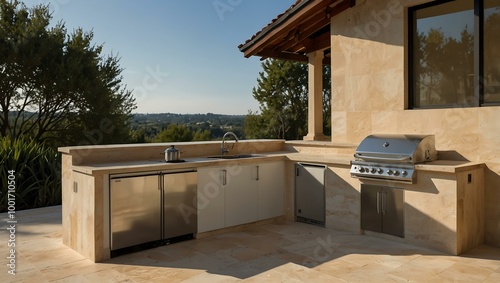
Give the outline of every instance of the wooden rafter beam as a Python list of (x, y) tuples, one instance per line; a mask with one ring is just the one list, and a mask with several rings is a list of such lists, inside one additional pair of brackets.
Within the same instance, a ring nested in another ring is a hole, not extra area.
[[(346, 0), (338, 1), (329, 0), (317, 1), (313, 0), (299, 12), (293, 16), (280, 26), (276, 27), (269, 31), (254, 44), (249, 44), (249, 47), (240, 47), (242, 51), (246, 48), (244, 52), (246, 58), (254, 55), (261, 56), (263, 61), (267, 58), (273, 58), (305, 62), (309, 62), (306, 54), (315, 51), (329, 48), (331, 44), (330, 31), (329, 26), (331, 21), (330, 18), (338, 14), (355, 5), (356, 0)], [(329, 64), (332, 59), (326, 56), (323, 61), (324, 64)]]
[(339, 1), (337, 0), (316, 0), (311, 3), (295, 14), (290, 17), (287, 21), (279, 26), (275, 27), (268, 31), (264, 31), (267, 32), (253, 44), (250, 44), (248, 47), (243, 46), (245, 47), (244, 54), (245, 57), (249, 57), (257, 53), (262, 50), (268, 45), (274, 42), (278, 39), (279, 40), (283, 39), (290, 31), (298, 26), (305, 19), (310, 15), (314, 15), (323, 10), (327, 7)]
[(303, 27), (300, 33), (296, 35), (294, 39), (292, 40), (286, 40), (281, 43), (277, 48), (278, 51), (284, 51), (292, 48), (297, 45), (301, 44), (303, 41), (308, 39), (309, 37), (322, 28), (323, 28), (328, 25), (329, 25), (330, 21), (325, 18), (321, 19), (313, 22), (305, 24), (303, 24), (299, 27)]
[[(261, 60), (264, 60), (270, 58), (286, 60), (297, 61), (307, 63), (309, 62), (309, 59), (307, 55), (303, 54), (292, 53), (282, 52), (278, 52), (270, 50), (267, 50), (260, 53), (259, 52), (259, 56), (261, 56)], [(323, 64), (328, 66), (331, 62), (331, 58), (329, 57), (324, 57), (323, 60)]]

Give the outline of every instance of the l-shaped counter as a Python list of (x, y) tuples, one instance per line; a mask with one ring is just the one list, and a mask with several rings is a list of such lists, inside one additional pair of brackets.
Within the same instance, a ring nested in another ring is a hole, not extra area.
[[(349, 171), (356, 145), (327, 142), (268, 140), (246, 140), (237, 142), (229, 154), (254, 154), (251, 158), (233, 159), (215, 159), (206, 157), (220, 154), (220, 142), (202, 142), (174, 143), (181, 152), (182, 163), (166, 163), (162, 158), (162, 152), (173, 143), (87, 146), (67, 147), (58, 149), (62, 154), (62, 203), (63, 243), (94, 262), (100, 262), (110, 258), (110, 247), (109, 176), (115, 174), (194, 169), (200, 174), (219, 168), (242, 168), (250, 166), (272, 165), (283, 175), (275, 174), (266, 184), (275, 193), (261, 196), (272, 198), (260, 202), (258, 218), (235, 226), (218, 224), (212, 221), (217, 201), (212, 202), (213, 209), (198, 210), (198, 226), (197, 237), (240, 227), (273, 221), (295, 221), (295, 163), (323, 164), (327, 167), (324, 184), (326, 213), (325, 229), (348, 231), (354, 234), (365, 233), (360, 226), (360, 188), (362, 181), (351, 177)], [(366, 231), (366, 234), (388, 238), (453, 254), (459, 254), (482, 243), (484, 238), (484, 182), (483, 163), (446, 160), (438, 160), (433, 162), (416, 165), (417, 179), (416, 184), (397, 184), (404, 192), (404, 237), (400, 238)], [(203, 178), (198, 179), (198, 192), (204, 189)], [(275, 203), (274, 209), (263, 207), (264, 203)], [(383, 181), (369, 181), (375, 185), (388, 185)]]

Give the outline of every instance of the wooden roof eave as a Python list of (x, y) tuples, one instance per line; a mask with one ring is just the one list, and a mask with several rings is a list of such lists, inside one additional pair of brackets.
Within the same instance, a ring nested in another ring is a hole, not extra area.
[(290, 30), (294, 29), (302, 21), (311, 15), (317, 14), (331, 5), (340, 1), (338, 0), (303, 0), (289, 12), (281, 17), (276, 22), (265, 28), (253, 39), (251, 41), (244, 44), (240, 47), (240, 51), (244, 52), (245, 57), (251, 57), (259, 49), (263, 49), (265, 45), (269, 45), (270, 41), (278, 39), (283, 39)]
[[(245, 43), (239, 46), (245, 57), (256, 56), (260, 56), (264, 59), (269, 58), (274, 58), (306, 62), (309, 60), (305, 54), (310, 52), (330, 48), (330, 33), (329, 28), (330, 22), (330, 18), (355, 5), (355, 0), (304, 0), (295, 7), (282, 16), (276, 21), (265, 28), (253, 38)], [(314, 34), (326, 28), (326, 31), (320, 34)], [(329, 63), (331, 59), (325, 58)]]

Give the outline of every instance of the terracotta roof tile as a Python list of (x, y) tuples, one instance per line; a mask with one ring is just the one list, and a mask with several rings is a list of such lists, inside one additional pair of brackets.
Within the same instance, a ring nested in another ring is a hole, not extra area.
[(306, 0), (296, 0), (296, 2), (290, 6), (287, 10), (275, 17), (272, 21), (259, 31), (255, 34), (249, 39), (245, 41), (245, 43), (238, 45), (238, 48), (241, 49), (241, 47), (242, 47), (255, 39), (261, 33), (276, 22), (276, 21), (289, 12), (295, 7), (302, 1), (308, 1)]

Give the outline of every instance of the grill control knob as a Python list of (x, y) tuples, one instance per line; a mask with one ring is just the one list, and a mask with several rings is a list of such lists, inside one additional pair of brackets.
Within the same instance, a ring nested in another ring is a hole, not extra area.
[(404, 176), (408, 175), (408, 172), (404, 170), (401, 172), (402, 176)]
[(359, 167), (359, 172), (363, 173), (364, 171), (365, 173), (365, 168), (361, 167)]
[(399, 175), (399, 171), (395, 170), (394, 172), (394, 176), (398, 176)]
[(388, 175), (392, 175), (393, 174), (393, 170), (389, 169), (388, 168), (387, 173)]
[(372, 167), (370, 170), (371, 173), (375, 173), (376, 171), (376, 169)]
[(383, 172), (384, 171), (380, 168), (378, 168), (377, 171), (377, 173), (382, 174)]

